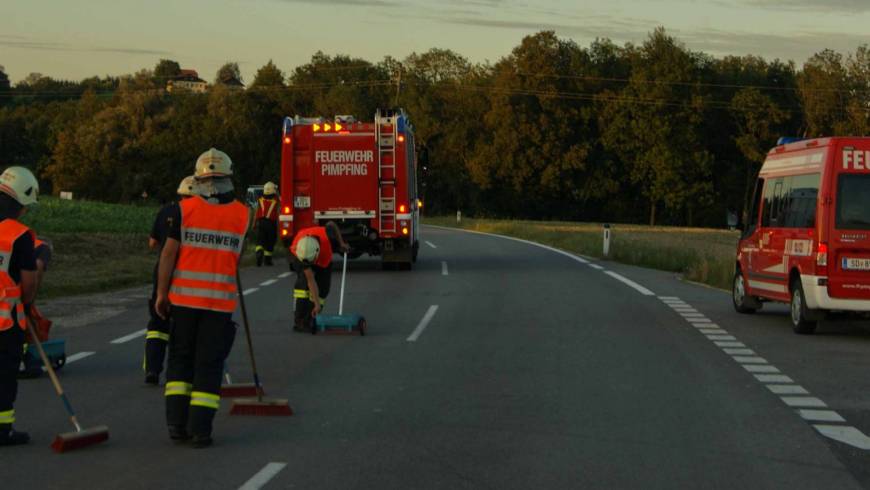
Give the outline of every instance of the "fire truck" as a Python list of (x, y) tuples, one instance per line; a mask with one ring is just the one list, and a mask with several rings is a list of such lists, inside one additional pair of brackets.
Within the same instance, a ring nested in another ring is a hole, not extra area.
[(284, 120), (282, 138), (280, 235), (284, 244), (288, 245), (299, 230), (333, 221), (338, 225), (352, 250), (348, 258), (356, 258), (364, 254), (381, 257), (384, 268), (411, 269), (419, 250), (419, 221), (421, 204), (417, 191), (417, 167), (413, 128), (405, 112), (398, 110), (377, 110), (373, 122), (358, 122), (351, 116), (337, 116), (333, 119), (288, 117)]

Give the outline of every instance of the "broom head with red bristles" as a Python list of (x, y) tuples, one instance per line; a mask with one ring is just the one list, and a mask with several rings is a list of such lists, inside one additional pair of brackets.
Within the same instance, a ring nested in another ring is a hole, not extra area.
[(57, 435), (51, 445), (54, 452), (61, 453), (86, 447), (107, 441), (109, 437), (109, 431), (107, 426), (100, 426), (80, 431), (74, 431)]
[(287, 399), (254, 398), (234, 399), (230, 411), (230, 415), (272, 416), (292, 416), (293, 412)]
[(221, 386), (221, 397), (226, 398), (239, 398), (265, 396), (265, 392), (262, 386), (258, 386), (253, 383), (234, 383)]

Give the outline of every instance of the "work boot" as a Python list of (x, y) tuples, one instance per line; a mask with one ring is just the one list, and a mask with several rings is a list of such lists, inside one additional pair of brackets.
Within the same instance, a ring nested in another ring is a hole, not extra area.
[(263, 264), (264, 256), (263, 252), (258, 250), (256, 253), (256, 263), (257, 267), (261, 267)]
[(169, 425), (168, 427), (169, 435), (171, 440), (178, 443), (182, 443), (187, 441), (191, 439), (191, 437), (184, 426)]
[(191, 446), (198, 449), (203, 448), (207, 448), (213, 444), (213, 439), (208, 435), (193, 435), (191, 442)]
[(151, 372), (150, 372), (146, 374), (145, 379), (145, 383), (150, 385), (157, 386), (159, 385), (159, 374)]
[(12, 428), (0, 432), (0, 446), (9, 446), (26, 444), (30, 441), (30, 437), (28, 433), (14, 430)]
[(267, 266), (273, 266), (273, 262), (271, 254), (267, 256), (266, 255), (264, 259), (266, 267)]

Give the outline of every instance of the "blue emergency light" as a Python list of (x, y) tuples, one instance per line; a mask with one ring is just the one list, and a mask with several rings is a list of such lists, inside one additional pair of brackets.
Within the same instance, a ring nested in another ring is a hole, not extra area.
[(806, 138), (798, 137), (780, 137), (777, 142), (777, 146), (781, 146), (784, 145), (801, 141), (802, 141)]

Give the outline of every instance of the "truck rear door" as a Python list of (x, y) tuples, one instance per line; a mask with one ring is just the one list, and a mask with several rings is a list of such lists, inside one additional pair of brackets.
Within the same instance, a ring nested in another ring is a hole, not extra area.
[(371, 219), (377, 217), (377, 203), (378, 173), (374, 132), (345, 132), (341, 133), (315, 132), (313, 136), (313, 200), (312, 205), (315, 219), (367, 218)]
[(832, 179), (834, 202), (830, 208), (834, 215), (830, 221), (832, 225), (830, 239), (828, 292), (832, 298), (870, 300), (870, 138), (846, 143), (837, 154), (834, 175)]

